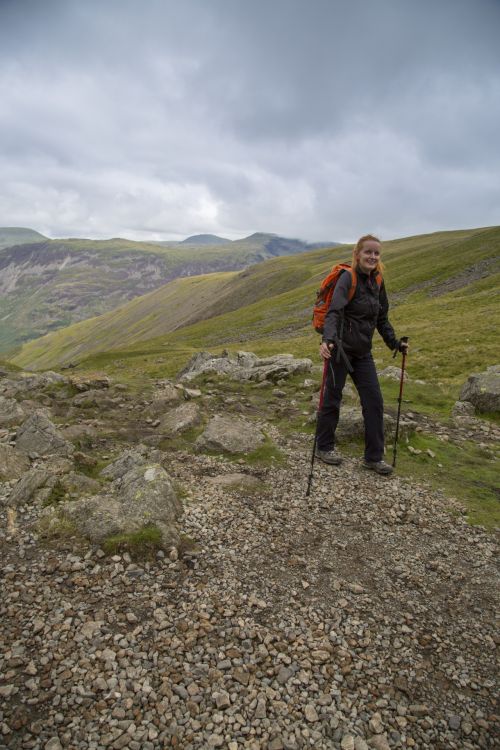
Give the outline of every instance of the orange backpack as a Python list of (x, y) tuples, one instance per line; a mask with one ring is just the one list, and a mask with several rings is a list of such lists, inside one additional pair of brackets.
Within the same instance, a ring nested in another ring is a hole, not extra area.
[[(326, 315), (329, 309), (335, 287), (338, 280), (343, 271), (349, 272), (351, 276), (351, 285), (348, 295), (348, 302), (350, 302), (355, 294), (357, 282), (357, 275), (355, 270), (347, 263), (341, 263), (334, 266), (329, 274), (323, 280), (317, 294), (316, 302), (313, 308), (313, 326), (316, 331), (322, 335), (324, 328), (324, 323)], [(379, 288), (382, 283), (382, 275), (378, 272), (375, 277)]]

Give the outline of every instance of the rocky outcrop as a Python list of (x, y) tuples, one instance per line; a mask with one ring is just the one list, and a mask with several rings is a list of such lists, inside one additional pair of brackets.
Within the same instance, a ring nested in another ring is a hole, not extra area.
[(63, 518), (73, 523), (79, 533), (86, 537), (93, 543), (100, 544), (110, 537), (124, 534), (129, 535), (151, 527), (160, 530), (162, 543), (166, 549), (178, 545), (179, 533), (177, 522), (182, 513), (182, 507), (167, 472), (158, 464), (141, 464), (131, 469), (121, 477), (117, 478), (106, 495), (97, 495), (65, 503), (49, 514), (56, 520)]
[(50, 371), (47, 371), (39, 374), (23, 372), (18, 374), (15, 378), (7, 378), (1, 383), (0, 390), (6, 397), (12, 397), (16, 395), (33, 391), (38, 391), (53, 385), (67, 382), (66, 378), (58, 373)]
[(17, 434), (16, 443), (16, 447), (29, 455), (37, 455), (42, 456), (52, 454), (68, 455), (74, 451), (73, 446), (65, 440), (63, 436), (43, 411), (38, 410), (25, 421), (20, 428)]
[(494, 365), (487, 368), (485, 372), (470, 375), (467, 381), (462, 388), (460, 394), (460, 400), (472, 403), (479, 412), (500, 412), (500, 365)]
[(219, 355), (214, 355), (208, 352), (202, 352), (194, 355), (186, 367), (179, 375), (179, 381), (189, 381), (201, 374), (215, 374), (224, 375), (236, 380), (261, 382), (266, 381), (276, 382), (281, 379), (285, 379), (297, 373), (310, 372), (313, 362), (309, 359), (297, 359), (290, 354), (280, 354), (265, 358), (259, 358), (254, 353), (241, 351), (236, 353), (230, 353), (226, 351)]
[(205, 431), (196, 439), (195, 446), (200, 450), (207, 450), (234, 454), (251, 452), (261, 446), (265, 442), (265, 437), (261, 430), (253, 423), (243, 418), (215, 415), (209, 422)]

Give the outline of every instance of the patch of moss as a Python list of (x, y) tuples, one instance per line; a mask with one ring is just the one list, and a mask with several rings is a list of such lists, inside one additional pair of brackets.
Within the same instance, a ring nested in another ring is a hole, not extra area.
[(119, 553), (128, 552), (133, 559), (150, 559), (155, 557), (158, 550), (163, 549), (161, 531), (156, 526), (152, 525), (130, 534), (123, 534), (112, 536), (106, 539), (102, 546), (103, 550), (110, 555)]
[(247, 463), (251, 465), (264, 466), (274, 466), (283, 464), (285, 461), (285, 456), (267, 435), (264, 442), (264, 443), (255, 450), (241, 456), (235, 456), (233, 460), (239, 460), (241, 457)]

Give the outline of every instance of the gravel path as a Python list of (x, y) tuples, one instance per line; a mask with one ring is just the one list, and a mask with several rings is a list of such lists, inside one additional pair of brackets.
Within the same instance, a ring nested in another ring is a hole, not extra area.
[(198, 546), (175, 560), (161, 555), (153, 563), (134, 563), (127, 554), (109, 558), (99, 549), (80, 546), (74, 540), (55, 546), (40, 543), (31, 527), (39, 511), (25, 507), (14, 522), (3, 509), (0, 521), (2, 565), (0, 681), (0, 749), (89, 750), (108, 748), (140, 750), (221, 748), (247, 750), (434, 748), (438, 749), (496, 748), (495, 655), (497, 640), (494, 618), (497, 575), (495, 535), (467, 526), (458, 506), (453, 516), (444, 497), (397, 477), (386, 479), (364, 472), (349, 458), (340, 469), (317, 464), (311, 498), (305, 499), (310, 443), (298, 437), (286, 445), (287, 463), (274, 469), (236, 468), (258, 477), (265, 484), (258, 492), (225, 489), (217, 478), (235, 472), (235, 464), (221, 458), (175, 453), (168, 471), (186, 488), (184, 530)]

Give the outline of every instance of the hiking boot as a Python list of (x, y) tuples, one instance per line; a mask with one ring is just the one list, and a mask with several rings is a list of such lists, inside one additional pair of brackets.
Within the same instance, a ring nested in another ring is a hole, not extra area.
[(324, 462), (331, 465), (339, 465), (342, 463), (342, 459), (340, 455), (332, 449), (333, 450), (321, 450), (316, 447), (315, 456)]
[(372, 470), (381, 475), (390, 475), (393, 471), (393, 467), (386, 462), (382, 460), (377, 462), (373, 462), (364, 460), (362, 465), (364, 469)]

